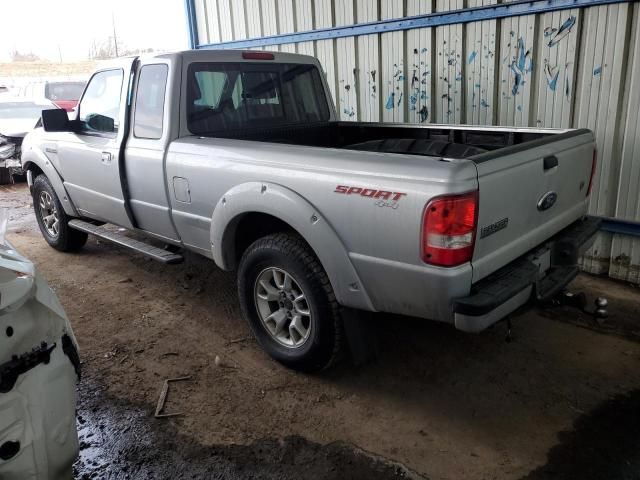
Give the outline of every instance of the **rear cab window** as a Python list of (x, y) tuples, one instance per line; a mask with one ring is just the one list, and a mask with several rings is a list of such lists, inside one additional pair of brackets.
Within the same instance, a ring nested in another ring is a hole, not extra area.
[(305, 123), (325, 122), (330, 119), (330, 110), (328, 106), (321, 75), (316, 66), (307, 64), (270, 63), (269, 65), (247, 62), (239, 63), (194, 63), (189, 66), (187, 89), (187, 127), (192, 134), (215, 136), (215, 132), (221, 132), (226, 130)]
[(167, 64), (152, 64), (144, 65), (141, 69), (136, 94), (134, 114), (134, 134), (135, 138), (158, 139), (162, 137), (163, 129), (164, 107), (168, 68)]

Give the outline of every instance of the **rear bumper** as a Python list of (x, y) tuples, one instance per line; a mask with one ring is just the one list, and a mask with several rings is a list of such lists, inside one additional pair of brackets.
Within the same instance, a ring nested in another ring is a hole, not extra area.
[(593, 243), (601, 222), (600, 218), (586, 217), (569, 226), (536, 249), (473, 285), (471, 295), (455, 300), (453, 306), (455, 325), (457, 329), (468, 332), (479, 332), (508, 315), (518, 308), (534, 299), (541, 300), (549, 299), (565, 288), (578, 273), (578, 259)]

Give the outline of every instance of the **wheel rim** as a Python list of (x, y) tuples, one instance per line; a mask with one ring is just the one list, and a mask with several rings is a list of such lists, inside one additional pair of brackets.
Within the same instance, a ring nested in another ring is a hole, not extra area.
[(306, 295), (299, 284), (291, 274), (282, 269), (274, 267), (269, 267), (261, 272), (256, 279), (254, 290), (254, 297), (257, 311), (265, 329), (273, 339), (283, 346), (290, 348), (299, 348), (307, 341), (310, 335), (312, 324), (312, 317), (309, 304)]
[(53, 237), (57, 237), (59, 233), (59, 220), (58, 211), (49, 192), (41, 191), (38, 199), (39, 211), (39, 215), (43, 226), (49, 236)]

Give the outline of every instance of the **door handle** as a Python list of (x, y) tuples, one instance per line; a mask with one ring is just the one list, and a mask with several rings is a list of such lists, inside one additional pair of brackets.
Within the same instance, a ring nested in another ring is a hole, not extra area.
[(102, 164), (108, 165), (111, 164), (112, 156), (110, 152), (102, 152), (101, 160)]
[(545, 171), (554, 168), (558, 166), (558, 160), (556, 156), (552, 155), (551, 156), (545, 157), (543, 160), (543, 166)]

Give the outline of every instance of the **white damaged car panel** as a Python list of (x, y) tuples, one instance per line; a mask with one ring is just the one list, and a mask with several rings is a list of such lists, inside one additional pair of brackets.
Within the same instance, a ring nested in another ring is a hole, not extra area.
[(22, 256), (9, 244), (0, 244), (0, 479), (67, 479), (72, 477), (72, 465), (78, 453), (78, 440), (76, 426), (76, 382), (79, 375), (79, 361), (77, 343), (61, 304), (53, 291), (39, 275), (31, 262)]

